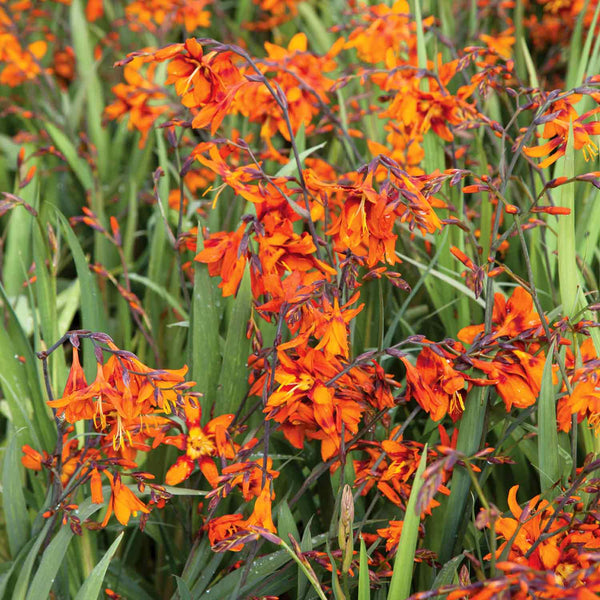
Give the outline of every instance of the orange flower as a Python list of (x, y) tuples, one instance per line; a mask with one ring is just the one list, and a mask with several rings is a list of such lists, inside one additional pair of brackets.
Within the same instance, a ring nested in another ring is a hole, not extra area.
[[(525, 512), (515, 500), (519, 486), (515, 485), (509, 490), (508, 503), (512, 516), (499, 518), (495, 523), (495, 531), (505, 541), (496, 549), (499, 557), (509, 545), (507, 563), (497, 565), (509, 571), (517, 565), (551, 574), (558, 586), (575, 570), (588, 568), (590, 564), (583, 550), (598, 550), (600, 543), (597, 537), (598, 523), (595, 516), (585, 517), (583, 520), (572, 513), (557, 513), (552, 505), (536, 496), (529, 501)], [(531, 552), (534, 542), (537, 546)]]
[(270, 490), (271, 484), (267, 483), (261, 490), (256, 499), (252, 513), (248, 519), (243, 519), (241, 514), (226, 515), (209, 521), (207, 525), (210, 543), (214, 551), (220, 552), (225, 550), (238, 551), (242, 549), (245, 543), (259, 538), (262, 534), (261, 529), (267, 532), (276, 533), (276, 529), (272, 519), (272, 513), (271, 509), (273, 496)]
[(80, 392), (88, 387), (84, 372), (79, 360), (79, 350), (74, 345), (73, 349), (72, 364), (65, 387), (62, 398), (48, 402), (49, 406), (56, 408), (59, 415), (64, 414), (66, 419), (70, 423), (74, 423), (80, 420), (93, 418), (94, 414), (94, 405), (93, 396), (86, 394)]
[[(530, 330), (539, 328), (542, 324), (537, 312), (534, 307), (531, 295), (523, 288), (518, 285), (507, 302), (501, 293), (495, 293), (494, 299), (492, 336), (492, 340), (502, 337), (515, 338)], [(457, 337), (466, 344), (472, 344), (478, 334), (484, 332), (484, 324), (462, 328), (459, 332)]]
[(172, 24), (183, 25), (188, 33), (200, 28), (210, 27), (210, 12), (205, 9), (211, 0), (135, 0), (132, 2), (128, 2), (125, 11), (127, 17), (132, 23), (132, 29), (136, 29), (140, 26), (151, 31), (156, 31), (158, 25), (165, 27)]
[(88, 21), (93, 22), (97, 20), (103, 16), (104, 12), (103, 0), (88, 0), (85, 11), (86, 17)]
[(444, 140), (450, 142), (454, 137), (447, 124), (459, 125), (465, 121), (468, 116), (473, 116), (473, 109), (458, 97), (447, 92), (433, 91), (427, 92), (420, 89), (420, 79), (413, 79), (409, 85), (400, 89), (387, 110), (379, 116), (388, 117), (413, 127), (418, 134), (423, 135), (432, 129), (434, 133)]
[(248, 84), (232, 61), (229, 53), (211, 52), (205, 55), (202, 47), (195, 38), (188, 38), (184, 44), (175, 44), (162, 49), (154, 54), (154, 60), (160, 61), (170, 59), (167, 69), (168, 76), (165, 83), (175, 85), (176, 92), (181, 98), (182, 104), (188, 108), (199, 109), (192, 122), (193, 128), (202, 128), (211, 124), (211, 135), (217, 130), (240, 88)]
[(542, 351), (535, 355), (523, 351), (515, 350), (511, 352), (500, 352), (491, 362), (483, 361), (475, 358), (471, 359), (473, 366), (487, 374), (488, 378), (505, 403), (506, 410), (510, 411), (513, 406), (517, 408), (525, 408), (535, 403), (540, 391), (541, 381), (546, 358)]
[(240, 245), (244, 236), (246, 226), (243, 222), (234, 233), (220, 232), (213, 234), (205, 240), (203, 250), (197, 254), (194, 260), (208, 264), (209, 275), (213, 276), (220, 274), (222, 281), (219, 285), (225, 297), (236, 294), (241, 281), (247, 260), (246, 253), (240, 251)]
[(480, 34), (479, 37), (487, 46), (491, 51), (497, 54), (502, 58), (506, 60), (510, 59), (512, 55), (512, 48), (514, 45), (516, 39), (514, 35), (515, 30), (514, 26), (494, 36), (484, 34)]
[(119, 350), (113, 344), (108, 343), (113, 353), (105, 365), (98, 361), (96, 377), (93, 383), (88, 386), (79, 361), (77, 348), (73, 348), (73, 362), (63, 396), (47, 403), (72, 423), (84, 419), (93, 419), (95, 431), (103, 433), (102, 449), (109, 456), (118, 456), (133, 460), (137, 451), (150, 449), (144, 442), (149, 437), (156, 437), (167, 421), (156, 413), (159, 409), (168, 413), (177, 402), (177, 398), (190, 384), (183, 382), (187, 367), (177, 370), (154, 370), (141, 363), (133, 354)]
[(105, 108), (105, 116), (110, 120), (121, 119), (128, 114), (128, 129), (137, 129), (141, 134), (139, 146), (144, 147), (149, 131), (159, 116), (165, 113), (169, 108), (165, 105), (166, 95), (153, 83), (156, 65), (149, 65), (145, 76), (140, 72), (145, 61), (141, 58), (136, 58), (124, 67), (124, 77), (127, 83), (120, 83), (113, 87), (112, 92), (116, 95), (116, 100)]
[(273, 496), (275, 495), (270, 492), (270, 484), (266, 484), (262, 489), (255, 502), (253, 512), (245, 523), (245, 527), (249, 528), (251, 531), (254, 526), (269, 530), (273, 533), (277, 531), (272, 519), (272, 513), (271, 509)]
[(574, 356), (568, 351), (567, 356), (568, 373), (572, 388), (572, 394), (566, 394), (559, 399), (557, 407), (557, 420), (562, 431), (570, 431), (572, 423), (571, 416), (576, 413), (579, 423), (587, 417), (589, 426), (593, 428), (596, 435), (600, 435), (600, 371), (598, 367), (598, 359), (593, 341), (590, 337), (582, 343), (580, 350), (581, 365), (577, 366)]
[(403, 521), (399, 521), (391, 520), (387, 528), (377, 529), (377, 534), (381, 537), (386, 540), (386, 551), (390, 552), (398, 546), (400, 539), (402, 531), (403, 525)]
[(429, 413), (433, 421), (439, 421), (448, 413), (455, 422), (461, 417), (464, 410), (464, 398), (466, 394), (466, 379), (463, 374), (453, 369), (451, 360), (439, 354), (426, 345), (420, 352), (416, 362), (416, 368), (405, 357), (401, 358), (407, 370), (406, 378), (407, 382), (406, 399), (414, 398), (425, 411)]
[[(319, 112), (319, 103), (329, 103), (327, 92), (335, 82), (323, 74), (335, 69), (337, 65), (333, 58), (339, 50), (343, 41), (336, 43), (325, 56), (320, 57), (308, 52), (308, 39), (304, 33), (296, 33), (289, 42), (287, 49), (268, 42), (264, 43), (268, 56), (258, 63), (263, 74), (273, 72), (273, 77), (269, 79), (281, 89), (285, 96), (291, 127), (294, 135), (303, 124), (307, 133), (311, 131), (311, 121)], [(236, 98), (235, 109), (253, 122), (261, 123), (261, 136), (269, 144), (274, 135), (279, 133), (289, 142), (290, 134), (281, 107), (263, 82), (256, 81), (244, 86)], [(254, 69), (248, 65), (242, 70), (246, 75), (256, 76)]]
[[(334, 385), (328, 386), (327, 382), (337, 376), (343, 369), (343, 364), (338, 358), (309, 347), (298, 346), (296, 355), (280, 350), (278, 354), (279, 362), (275, 370), (275, 381), (280, 385), (268, 398), (264, 411), (268, 419), (272, 419), (281, 424), (284, 435), (294, 447), (302, 448), (305, 437), (321, 440), (321, 452), (323, 460), (327, 460), (339, 452), (343, 427), (347, 441), (356, 433), (363, 414), (371, 409), (379, 410), (395, 405), (390, 390), (390, 383), (381, 369), (366, 366), (353, 368), (342, 376), (337, 378)], [(253, 383), (250, 393), (261, 395), (264, 385), (264, 375)]]
[(136, 517), (138, 513), (148, 514), (150, 510), (127, 486), (123, 484), (119, 474), (114, 475), (108, 471), (103, 472), (109, 480), (111, 488), (111, 496), (106, 514), (101, 524), (102, 528), (106, 526), (113, 512), (119, 522), (123, 525), (127, 525), (132, 515)]
[[(272, 457), (267, 457), (266, 472), (263, 468), (263, 460), (246, 461), (236, 463), (223, 467), (221, 475), (219, 479), (220, 488), (215, 495), (226, 496), (234, 487), (240, 487), (244, 500), (248, 501), (255, 497), (259, 496), (263, 487), (263, 473), (266, 473), (266, 479), (270, 481), (278, 477), (280, 473), (272, 468), (273, 464)], [(240, 452), (247, 450), (255, 446), (257, 442), (254, 438), (250, 443), (241, 448)]]
[(600, 111), (600, 107), (593, 108), (580, 116), (573, 106), (581, 99), (581, 95), (573, 95), (554, 103), (543, 115), (552, 115), (552, 119), (545, 123), (542, 137), (550, 140), (542, 145), (531, 147), (525, 147), (523, 150), (526, 155), (533, 157), (549, 156), (539, 164), (539, 168), (544, 168), (552, 164), (565, 154), (570, 128), (573, 128), (573, 145), (576, 150), (582, 149), (586, 161), (593, 159), (598, 155), (598, 146), (590, 136), (600, 135), (600, 121), (584, 122)]
[[(243, 515), (236, 513), (225, 515), (209, 520), (206, 526), (208, 533), (210, 544), (214, 549), (218, 542), (234, 537), (243, 527), (245, 523)], [(242, 542), (239, 544), (234, 544), (226, 549), (236, 552), (242, 550), (244, 546)]]
[(352, 30), (345, 46), (347, 48), (356, 48), (357, 54), (361, 60), (372, 64), (383, 62), (388, 54), (415, 54), (416, 48), (416, 41), (410, 17), (411, 10), (407, 0), (396, 0), (391, 8), (383, 3), (373, 6), (360, 5), (360, 11), (359, 17), (365, 24), (358, 23)]
[(247, 29), (261, 31), (269, 31), (284, 23), (296, 15), (298, 11), (297, 4), (303, 0), (253, 0), (254, 3), (259, 5), (262, 11), (270, 13), (271, 17), (260, 17), (250, 22), (246, 22), (243, 26)]
[(201, 421), (201, 406), (193, 404), (187, 397), (184, 401), (184, 407), (187, 429), (187, 434), (181, 434), (175, 437), (164, 438), (165, 443), (174, 445), (181, 450), (185, 450), (185, 455), (178, 457), (176, 462), (167, 471), (165, 482), (169, 485), (176, 485), (189, 477), (193, 471), (195, 461), (213, 489), (218, 485), (219, 477), (214, 458), (218, 456), (233, 458), (235, 454), (232, 444), (228, 442), (227, 429), (235, 416), (231, 414), (221, 415), (211, 420), (202, 428)]

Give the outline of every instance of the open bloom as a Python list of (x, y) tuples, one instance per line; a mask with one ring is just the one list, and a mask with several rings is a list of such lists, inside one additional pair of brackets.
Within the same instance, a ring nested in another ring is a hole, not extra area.
[(111, 488), (111, 495), (108, 508), (102, 524), (102, 528), (106, 526), (113, 512), (119, 522), (123, 525), (127, 525), (131, 517), (136, 516), (139, 512), (146, 514), (150, 512), (149, 508), (123, 483), (119, 474), (114, 475), (108, 471), (103, 472), (109, 480)]
[(192, 473), (196, 463), (212, 487), (217, 487), (219, 477), (214, 458), (221, 455), (232, 459), (235, 453), (232, 444), (228, 441), (227, 428), (234, 418), (233, 414), (221, 415), (211, 420), (202, 428), (201, 421), (201, 407), (192, 403), (191, 399), (185, 398), (184, 410), (186, 419), (187, 433), (172, 437), (165, 438), (164, 442), (175, 446), (185, 452), (168, 470), (165, 481), (168, 485), (176, 485), (188, 478)]
[(459, 419), (464, 410), (464, 400), (466, 393), (466, 379), (464, 375), (453, 368), (451, 360), (426, 346), (420, 351), (415, 367), (405, 358), (401, 358), (407, 370), (406, 378), (407, 382), (406, 399), (414, 398), (424, 410), (430, 413), (432, 421), (439, 421), (448, 413), (454, 421)]
[[(515, 338), (527, 331), (541, 327), (541, 321), (539, 315), (534, 307), (532, 296), (523, 287), (517, 286), (507, 301), (501, 293), (495, 293), (492, 321), (492, 340), (502, 337)], [(484, 324), (465, 327), (458, 332), (458, 339), (467, 344), (472, 344), (476, 337), (484, 332)]]
[(548, 155), (538, 166), (544, 168), (552, 164), (565, 154), (570, 130), (572, 127), (573, 135), (573, 147), (577, 150), (582, 150), (586, 161), (593, 159), (598, 155), (598, 146), (591, 136), (600, 135), (600, 121), (586, 121), (600, 111), (600, 107), (596, 107), (581, 115), (578, 114), (573, 105), (581, 99), (581, 95), (572, 95), (564, 99), (556, 102), (544, 113), (554, 117), (545, 124), (541, 137), (550, 140), (538, 146), (527, 147), (523, 150), (526, 155), (537, 158)]

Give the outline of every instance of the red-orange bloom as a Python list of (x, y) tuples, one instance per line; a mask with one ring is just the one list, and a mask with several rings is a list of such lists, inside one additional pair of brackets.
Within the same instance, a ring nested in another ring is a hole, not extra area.
[(233, 458), (235, 454), (232, 444), (228, 442), (227, 429), (235, 416), (231, 414), (221, 415), (211, 420), (202, 428), (201, 421), (201, 407), (192, 403), (188, 397), (184, 401), (184, 407), (187, 429), (187, 434), (181, 434), (175, 437), (168, 437), (164, 439), (165, 443), (171, 444), (186, 452), (169, 468), (164, 481), (169, 485), (176, 485), (186, 479), (192, 474), (195, 462), (213, 488), (217, 486), (219, 477), (214, 458), (218, 456)]
[[(535, 309), (531, 295), (524, 288), (517, 286), (507, 302), (501, 293), (495, 293), (492, 321), (492, 340), (502, 337), (515, 338), (527, 331), (541, 327), (540, 317)], [(472, 344), (476, 336), (484, 331), (484, 324), (465, 327), (458, 332), (458, 339), (467, 344)]]
[(230, 53), (211, 52), (206, 55), (202, 47), (195, 38), (188, 38), (184, 44), (174, 44), (154, 53), (154, 60), (164, 60), (171, 59), (167, 68), (168, 77), (165, 83), (175, 85), (176, 92), (181, 98), (182, 104), (188, 108), (199, 109), (192, 122), (192, 127), (201, 128), (211, 125), (211, 135), (215, 132), (226, 115), (240, 87), (248, 83), (241, 75), (237, 67), (233, 64)]
[(132, 515), (136, 517), (139, 512), (147, 514), (151, 511), (127, 486), (123, 484), (119, 474), (114, 475), (108, 471), (103, 472), (109, 480), (111, 488), (111, 496), (106, 514), (102, 523), (102, 527), (106, 526), (113, 512), (119, 522), (123, 525), (127, 525)]
[(550, 155), (539, 164), (539, 168), (544, 168), (554, 163), (560, 157), (564, 155), (566, 151), (570, 128), (573, 130), (573, 145), (576, 150), (582, 149), (586, 161), (593, 159), (598, 155), (598, 147), (591, 137), (600, 134), (600, 121), (585, 121), (600, 111), (600, 107), (593, 108), (580, 116), (573, 106), (581, 99), (581, 95), (572, 95), (564, 99), (556, 102), (546, 111), (545, 115), (552, 115), (552, 119), (545, 123), (542, 137), (550, 140), (542, 145), (523, 148), (524, 153), (532, 157)]
[(144, 147), (149, 131), (159, 116), (165, 113), (168, 109), (165, 103), (166, 95), (154, 82), (154, 75), (157, 65), (149, 65), (145, 77), (141, 71), (145, 61), (141, 58), (136, 58), (124, 67), (124, 77), (127, 83), (120, 83), (113, 87), (112, 92), (116, 95), (116, 100), (105, 108), (105, 114), (108, 119), (120, 119), (128, 115), (128, 129), (137, 129), (141, 134), (139, 146)]
[(414, 398), (425, 411), (429, 413), (433, 421), (439, 421), (448, 413), (455, 422), (461, 417), (464, 410), (464, 400), (466, 393), (466, 379), (464, 375), (454, 369), (450, 359), (435, 352), (432, 348), (426, 346), (421, 350), (414, 367), (405, 357), (401, 358), (407, 370), (406, 379), (407, 383), (406, 396), (407, 400)]
[(235, 232), (218, 232), (213, 234), (204, 241), (204, 249), (195, 256), (196, 261), (208, 264), (208, 268), (210, 276), (221, 275), (222, 281), (219, 285), (225, 297), (236, 294), (242, 278), (247, 259), (246, 252), (240, 251), (240, 245), (244, 235), (246, 226), (242, 223)]

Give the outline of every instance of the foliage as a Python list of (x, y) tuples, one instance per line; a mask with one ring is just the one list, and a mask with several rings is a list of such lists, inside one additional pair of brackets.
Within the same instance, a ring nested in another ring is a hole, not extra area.
[(127, 0), (0, 0), (0, 215), (1, 253), (0, 404), (2, 491), (0, 598), (295, 598), (378, 599), (595, 598), (600, 590), (599, 493), (600, 446), (599, 209), (600, 3), (595, 0), (328, 2), (289, 0)]

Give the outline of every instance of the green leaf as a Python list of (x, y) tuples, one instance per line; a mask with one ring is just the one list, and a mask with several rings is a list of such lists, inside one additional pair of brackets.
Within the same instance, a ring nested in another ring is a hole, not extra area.
[[(4, 289), (0, 283), (0, 297), (4, 300), (6, 313), (5, 320), (6, 326), (0, 334), (0, 341), (5, 334), (10, 341), (10, 347), (2, 341), (0, 346), (3, 350), (0, 354), (0, 372), (7, 375), (12, 368), (21, 380), (21, 389), (28, 390), (32, 405), (32, 412), (31, 423), (33, 427), (28, 430), (23, 443), (30, 443), (34, 437), (40, 441), (36, 443), (36, 449), (44, 449), (49, 452), (54, 446), (56, 438), (56, 429), (45, 401), (39, 369), (39, 361), (34, 354), (31, 346), (16, 314), (11, 307)], [(24, 411), (23, 402), (27, 396), (21, 396), (18, 400), (19, 407), (14, 406), (11, 410), (12, 415)], [(21, 434), (18, 424), (14, 423), (16, 430)], [(24, 362), (17, 360), (16, 356), (22, 357)]]
[(148, 278), (131, 272), (128, 277), (133, 281), (139, 282), (148, 287), (166, 301), (173, 308), (180, 314), (183, 319), (188, 320), (189, 316), (187, 312), (174, 296), (169, 293), (163, 286), (157, 284)]
[(415, 475), (404, 518), (401, 535), (394, 563), (393, 573), (388, 594), (388, 600), (403, 600), (409, 596), (413, 573), (414, 558), (417, 544), (420, 515), (416, 510), (417, 496), (423, 484), (423, 474), (425, 470), (427, 457), (427, 444), (425, 444), (418, 468)]
[[(35, 543), (37, 538), (29, 538), (14, 560), (9, 563), (3, 563), (2, 566), (3, 571), (0, 576), (0, 599), (8, 598), (6, 593), (13, 574), (17, 568), (23, 565), (32, 548)], [(14, 594), (10, 596), (14, 599)]]
[[(273, 574), (281, 567), (291, 560), (287, 550), (280, 550), (257, 559), (251, 565), (245, 585), (239, 592), (242, 598), (247, 594), (258, 584)], [(210, 588), (206, 589), (202, 598), (206, 597), (206, 600), (213, 598), (230, 598), (232, 593), (236, 588), (241, 577), (243, 569), (238, 569), (222, 578), (219, 582)], [(323, 534), (312, 538), (313, 545), (319, 545), (325, 542), (326, 536), (327, 535)], [(288, 590), (288, 586), (283, 584), (283, 579), (279, 593), (282, 594)]]
[(7, 404), (10, 419), (16, 431), (23, 432), (22, 442), (38, 448), (42, 448), (42, 443), (37, 431), (30, 419), (27, 399), (31, 397), (28, 381), (28, 375), (24, 365), (19, 361), (17, 352), (13, 341), (6, 327), (0, 325), (0, 386)]
[[(62, 213), (56, 208), (57, 216), (61, 224), (74, 261), (81, 290), (86, 290), (81, 296), (81, 318), (82, 328), (103, 333), (108, 330), (101, 295), (95, 278), (89, 270), (89, 264), (84, 254), (80, 244), (70, 225)], [(91, 380), (95, 376), (96, 368), (95, 358), (92, 353), (88, 352), (83, 354), (86, 374)]]
[(17, 435), (11, 431), (5, 453), (2, 472), (2, 497), (4, 513), (4, 520), (8, 538), (8, 543), (11, 556), (16, 557), (18, 553), (25, 544), (29, 536), (29, 527), (30, 523), (23, 488), (22, 466), (20, 460), (20, 449), (17, 445)]
[(279, 505), (277, 525), (277, 533), (287, 544), (288, 538), (288, 534), (291, 534), (297, 541), (301, 538), (294, 518), (286, 500), (283, 500)]
[(217, 405), (222, 414), (235, 413), (248, 390), (247, 376), (247, 362), (251, 347), (250, 343), (245, 334), (251, 311), (251, 294), (249, 273), (247, 266), (238, 291), (235, 298), (227, 331), (217, 392)]
[[(582, 300), (579, 275), (576, 258), (575, 221), (575, 191), (574, 182), (561, 185), (559, 192), (559, 205), (570, 210), (569, 214), (561, 216), (558, 220), (557, 250), (558, 256), (558, 270), (560, 289), (560, 296), (565, 316), (573, 317), (579, 308), (578, 303)], [(569, 134), (565, 154), (557, 163), (555, 175), (570, 178), (575, 177), (575, 158), (573, 126), (571, 122), (569, 129)]]
[(185, 496), (204, 496), (208, 494), (208, 491), (191, 489), (189, 488), (181, 488), (173, 486), (163, 485), (162, 486), (168, 493), (172, 495)]
[[(561, 469), (559, 453), (559, 446), (557, 428), (555, 396), (554, 392), (552, 364), (554, 344), (552, 344), (548, 351), (542, 375), (541, 386), (538, 403), (538, 447), (540, 488), (543, 493), (547, 491), (561, 478)], [(552, 496), (557, 494), (559, 490), (556, 487)]]
[(358, 600), (370, 600), (370, 583), (369, 578), (368, 557), (365, 543), (361, 536), (360, 543), (359, 577), (358, 586)]
[[(84, 14), (81, 0), (72, 0), (69, 15), (74, 49), (77, 60), (76, 64), (79, 78), (83, 83), (86, 91), (87, 127), (89, 136), (97, 151), (97, 162), (100, 175), (105, 175), (110, 154), (108, 144), (108, 130), (102, 126), (102, 119), (104, 108), (103, 87), (97, 72), (96, 62), (94, 59), (92, 41), (87, 21)], [(91, 185), (85, 189), (92, 189)]]
[[(67, 550), (74, 534), (68, 525), (63, 525), (48, 546), (44, 552), (38, 568), (27, 593), (26, 600), (37, 600), (48, 597), (53, 584), (54, 580), (63, 561)], [(80, 505), (79, 511), (78, 515), (82, 522), (101, 508), (101, 505), (91, 504), (91, 498)]]
[(407, 255), (397, 252), (395, 254), (403, 260), (412, 264), (421, 270), (426, 270), (433, 276), (437, 278), (441, 281), (451, 286), (484, 308), (485, 306), (485, 301), (481, 298), (476, 298), (474, 292), (462, 283), (436, 269), (432, 269)]
[(582, 83), (578, 81), (581, 62), (586, 67), (588, 60), (588, 54), (583, 55), (585, 51), (589, 52), (589, 46), (583, 44), (582, 37), (583, 39), (584, 18), (587, 14), (587, 10), (590, 0), (585, 0), (583, 7), (580, 10), (571, 36), (568, 54), (568, 60), (565, 89), (571, 89)]
[[(307, 552), (313, 549), (312, 539), (310, 530), (310, 526), (313, 518), (312, 515), (305, 526), (300, 546), (302, 552)], [(298, 591), (298, 598), (305, 598), (307, 590), (310, 583), (304, 573), (299, 568), (297, 581)]]
[[(8, 295), (13, 298), (22, 292), (22, 286), (27, 278), (26, 269), (31, 263), (31, 238), (33, 217), (24, 207), (20, 206), (12, 210), (9, 216), (5, 231), (4, 254), (2, 262), (2, 280)], [(35, 180), (30, 185), (16, 193), (26, 202), (31, 205), (35, 205), (37, 198), (37, 184)]]
[(93, 175), (90, 166), (84, 159), (80, 157), (74, 145), (66, 134), (56, 126), (47, 120), (43, 126), (50, 136), (55, 146), (64, 156), (69, 166), (77, 177), (82, 187), (86, 190), (91, 190), (94, 185)]
[[(51, 264), (49, 249), (40, 227), (34, 227), (33, 242), (34, 258), (36, 265), (36, 275), (35, 288), (36, 303), (39, 314), (39, 320), (42, 337), (47, 346), (51, 345), (63, 334), (58, 332), (57, 300), (56, 288), (57, 286), (56, 275), (52, 268), (47, 268), (46, 263)], [(66, 378), (66, 363), (63, 353), (57, 351), (49, 360), (51, 379), (52, 384), (56, 387), (60, 387)]]
[[(238, 591), (241, 596), (259, 582), (264, 580), (287, 562), (291, 560), (288, 554), (285, 550), (281, 550), (262, 557), (254, 561), (250, 569), (244, 588)], [(222, 578), (217, 584), (208, 589), (206, 589), (201, 597), (208, 599), (213, 598), (231, 598), (243, 573), (243, 568), (236, 570)]]
[[(219, 327), (221, 314), (219, 303), (224, 301), (220, 298), (220, 291), (214, 284), (209, 275), (207, 265), (194, 261), (194, 285), (193, 289), (188, 360), (190, 367), (190, 379), (196, 382), (198, 391), (205, 395), (201, 401), (203, 409), (203, 416), (206, 421), (212, 401), (216, 396), (216, 392), (221, 365), (221, 357)], [(197, 246), (198, 253), (204, 248), (200, 225), (198, 229)]]
[(51, 524), (51, 520), (46, 520), (44, 526), (35, 539), (35, 540), (25, 558), (22, 562), (22, 567), (18, 573), (17, 581), (11, 597), (14, 600), (23, 600), (25, 597), (29, 583), (32, 570), (40, 548), (48, 533)]
[(101, 592), (103, 583), (107, 569), (122, 540), (124, 534), (124, 530), (113, 542), (103, 557), (94, 568), (85, 581), (75, 596), (75, 600), (96, 600)]
[[(446, 511), (438, 513), (438, 521), (434, 521), (429, 527), (435, 526), (442, 529), (441, 540), (438, 551), (440, 562), (445, 563), (451, 558), (463, 520), (468, 517), (466, 510), (471, 484), (470, 476), (465, 468), (455, 468), (450, 483), (450, 495), (446, 504)], [(474, 387), (469, 393), (465, 401), (465, 410), (460, 422), (457, 443), (457, 450), (468, 456), (474, 454), (479, 448), (482, 436), (487, 404), (487, 390)]]
[(185, 581), (180, 576), (175, 576), (177, 584), (177, 588), (180, 600), (192, 600), (191, 592), (188, 586)]
[[(438, 589), (453, 583), (456, 576), (456, 573), (460, 564), (464, 559), (464, 554), (459, 554), (451, 559), (443, 565), (436, 577), (431, 587), (432, 590)], [(442, 596), (437, 596), (434, 600), (442, 600)]]
[[(293, 155), (288, 162), (279, 169), (275, 175), (275, 177), (285, 177), (292, 176), (293, 174), (298, 172), (297, 163)], [(304, 162), (305, 158), (309, 156), (313, 153), (322, 148), (326, 146), (327, 142), (323, 142), (323, 143), (313, 146), (301, 152), (299, 152), (299, 156), (301, 164)]]
[[(193, 580), (192, 593), (194, 598), (198, 598), (206, 589), (210, 583), (215, 573), (226, 556), (222, 553), (213, 553), (210, 547), (208, 539), (206, 537), (201, 544), (195, 548), (195, 551), (191, 554), (183, 574), (186, 581)], [(210, 562), (206, 557), (210, 556)]]

